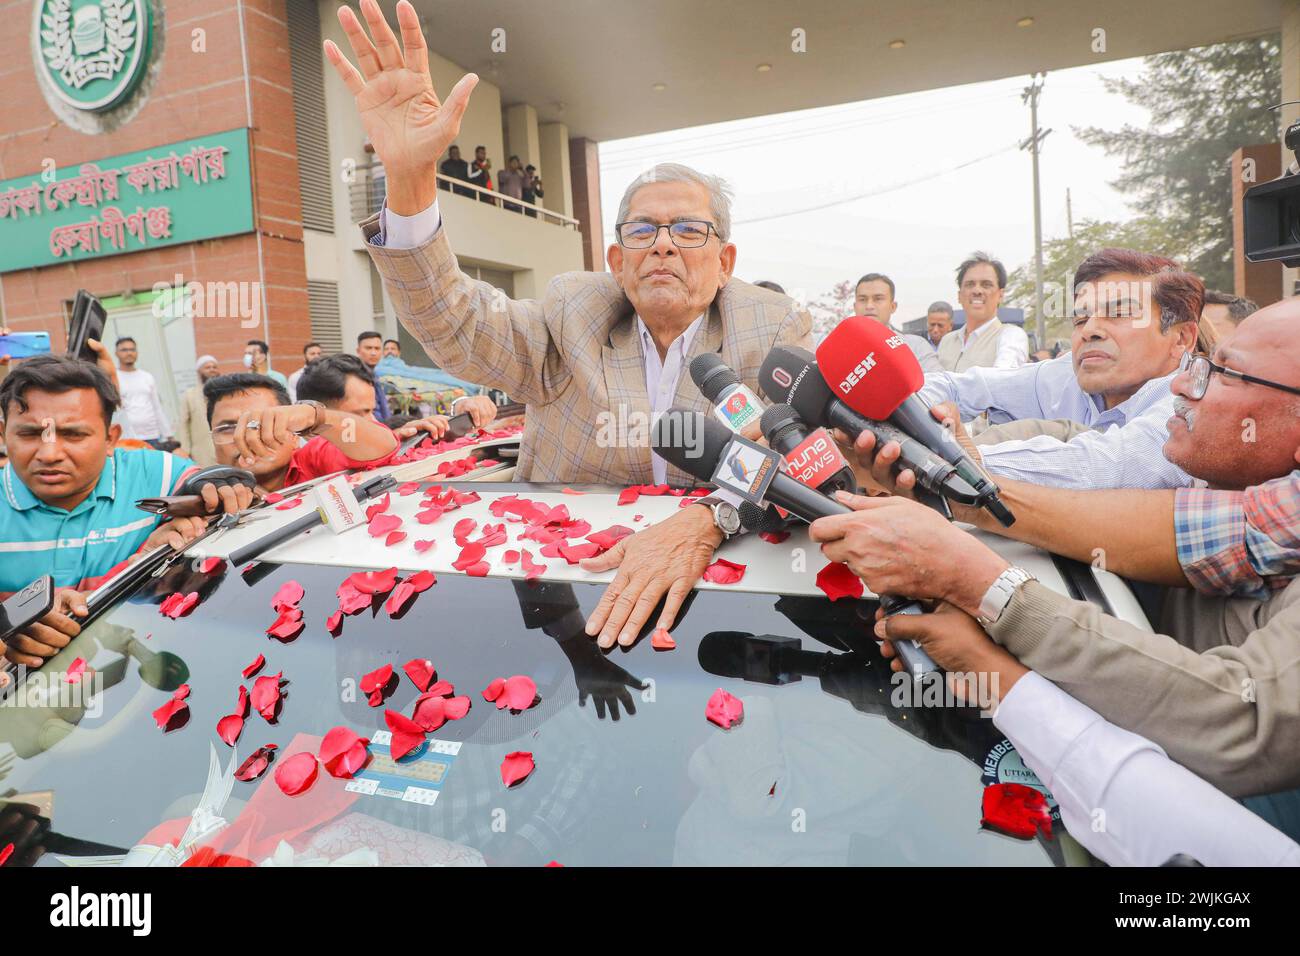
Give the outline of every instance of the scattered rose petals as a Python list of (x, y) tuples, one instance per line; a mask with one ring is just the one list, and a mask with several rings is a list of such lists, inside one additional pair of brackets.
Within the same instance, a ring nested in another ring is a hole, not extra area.
[(490, 682), (488, 686), (482, 693), (484, 699), (490, 702), (496, 701), (504, 691), (505, 683), (505, 678), (496, 678)]
[(494, 525), (486, 524), (483, 526), (481, 535), (477, 542), (487, 547), (492, 547), (506, 543), (507, 535), (504, 523)]
[(677, 646), (669, 631), (665, 628), (659, 627), (652, 632), (651, 641), (652, 648), (656, 650), (673, 650)]
[(158, 727), (167, 732), (181, 727), (188, 719), (188, 705), (185, 700), (190, 692), (189, 684), (182, 684), (165, 704), (153, 711), (153, 715)]
[(300, 752), (287, 759), (278, 766), (274, 775), (275, 780), (282, 792), (289, 796), (294, 796), (304, 792), (314, 783), (318, 772), (318, 764), (316, 756), (309, 752)]
[(368, 746), (369, 740), (358, 735), (346, 726), (336, 726), (326, 733), (319, 749), (319, 758), (328, 773), (337, 778), (350, 779), (355, 773), (364, 768), (369, 758)]
[(488, 564), (482, 560), (486, 553), (486, 548), (483, 544), (476, 542), (470, 542), (462, 548), (460, 555), (452, 565), (454, 568), (472, 576), (485, 576), (489, 568)]
[(1033, 839), (1041, 829), (1046, 837), (1051, 838), (1051, 813), (1045, 797), (1039, 790), (1022, 784), (1012, 783), (999, 783), (986, 786), (983, 793), (981, 826), (1020, 839)]
[(860, 598), (864, 592), (864, 585), (862, 579), (852, 572), (848, 565), (841, 562), (830, 562), (816, 574), (816, 584), (833, 602), (845, 598)]
[(79, 683), (82, 679), (86, 671), (87, 663), (85, 659), (81, 657), (77, 657), (68, 667), (63, 676), (63, 682), (71, 684)]
[(241, 671), (243, 679), (249, 679), (259, 672), (265, 664), (265, 658), (263, 654), (259, 654), (256, 658)]
[(420, 726), (412, 720), (404, 715), (389, 709), (385, 711), (385, 720), (392, 734), (390, 749), (392, 759), (397, 760), (407, 755), (419, 746), (425, 739), (424, 732)]
[(160, 613), (173, 619), (177, 619), (188, 614), (199, 603), (199, 596), (197, 592), (193, 592), (183, 595), (177, 592), (169, 595), (160, 605)]
[(366, 508), (365, 513), (366, 521), (370, 522), (379, 514), (386, 512), (390, 503), (390, 494), (387, 493)]
[(501, 766), (501, 777), (504, 785), (508, 788), (526, 779), (535, 770), (535, 763), (531, 752), (521, 751), (509, 753), (503, 760)]
[(235, 778), (241, 781), (248, 782), (255, 780), (262, 776), (274, 758), (274, 753), (277, 748), (273, 743), (260, 747), (242, 763), (235, 773)]
[(403, 520), (398, 514), (380, 513), (373, 518), (368, 524), (368, 533), (373, 537), (383, 537), (399, 528)]
[(395, 687), (391, 687), (393, 674), (393, 668), (391, 664), (387, 664), (361, 677), (359, 685), (360, 690), (368, 696), (370, 707), (380, 706)]
[(216, 727), (219, 738), (233, 748), (243, 730), (245, 720), (241, 714), (235, 713), (221, 718), (218, 722)]
[(225, 559), (214, 556), (204, 558), (200, 565), (200, 571), (205, 574), (211, 574), (220, 569), (223, 569), (225, 565)]
[(788, 531), (782, 531), (774, 532), (767, 531), (759, 533), (759, 537), (764, 541), (775, 544), (780, 544), (789, 538), (791, 533)]
[(251, 704), (267, 722), (274, 723), (282, 700), (281, 692), (282, 672), (273, 675), (256, 677), (251, 695)]
[(743, 720), (743, 704), (740, 700), (719, 687), (712, 695), (706, 705), (706, 719), (725, 729), (729, 729), (735, 724)]
[(417, 553), (424, 553), (434, 547), (436, 542), (431, 539), (426, 539), (424, 540), (415, 540), (413, 544), (414, 548)]
[(719, 558), (707, 567), (703, 573), (704, 580), (720, 584), (734, 584), (739, 582), (743, 577), (747, 566)]
[(412, 659), (402, 666), (406, 674), (421, 692), (428, 692), (436, 677), (436, 672), (430, 659)]

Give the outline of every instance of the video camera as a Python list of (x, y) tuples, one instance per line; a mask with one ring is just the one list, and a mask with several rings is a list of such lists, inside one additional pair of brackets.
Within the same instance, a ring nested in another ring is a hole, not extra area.
[(1253, 186), (1244, 193), (1243, 214), (1243, 238), (1246, 258), (1252, 262), (1281, 260), (1286, 267), (1300, 267), (1300, 119), (1288, 126), (1284, 136), (1284, 143), (1297, 157), (1280, 178)]

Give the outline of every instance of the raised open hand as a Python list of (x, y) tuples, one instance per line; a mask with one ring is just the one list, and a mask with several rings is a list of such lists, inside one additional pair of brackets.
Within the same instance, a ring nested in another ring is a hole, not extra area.
[(338, 18), (360, 67), (354, 66), (332, 41), (324, 41), (324, 52), (355, 99), (361, 120), (377, 156), (384, 163), (389, 207), (398, 215), (412, 215), (431, 205), (436, 196), (436, 163), (459, 133), (461, 119), (478, 77), (471, 73), (461, 78), (443, 103), (439, 100), (430, 78), (427, 49), (415, 10), (407, 0), (398, 3), (396, 9), (401, 35), (400, 44), (375, 0), (360, 0), (360, 8), (369, 28), (369, 37), (350, 6), (339, 7)]

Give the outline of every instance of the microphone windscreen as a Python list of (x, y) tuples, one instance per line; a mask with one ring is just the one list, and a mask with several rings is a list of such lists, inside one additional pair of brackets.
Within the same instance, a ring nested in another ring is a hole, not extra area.
[(761, 431), (769, 440), (769, 445), (774, 432), (791, 424), (800, 425), (804, 424), (793, 408), (787, 404), (777, 403), (768, 407), (763, 413), (760, 420)]
[(716, 404), (721, 393), (726, 387), (740, 383), (741, 379), (732, 369), (724, 364), (720, 356), (716, 353), (706, 352), (696, 357), (689, 365), (689, 371), (692, 379), (701, 392), (710, 403)]
[(910, 396), (924, 386), (924, 375), (915, 356), (898, 333), (870, 317), (854, 316), (846, 318), (831, 331), (817, 348), (816, 357), (818, 366), (834, 394), (859, 414), (875, 420), (885, 420)]
[(732, 431), (716, 419), (674, 406), (659, 416), (651, 430), (652, 449), (666, 461), (702, 481), (711, 481), (721, 455), (733, 436)]

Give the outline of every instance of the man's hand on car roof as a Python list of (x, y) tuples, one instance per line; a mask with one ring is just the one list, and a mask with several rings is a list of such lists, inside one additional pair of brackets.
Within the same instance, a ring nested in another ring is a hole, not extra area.
[(656, 626), (671, 630), (681, 605), (713, 558), (714, 551), (724, 538), (707, 507), (690, 505), (664, 521), (624, 538), (604, 554), (579, 562), (582, 569), (596, 573), (617, 567), (619, 572), (609, 585), (587, 623), (586, 634), (598, 636), (599, 647), (629, 646), (635, 641), (658, 602), (664, 598), (665, 603)]
[(158, 525), (151, 533), (132, 558), (137, 558), (158, 547), (168, 545), (178, 552), (206, 530), (208, 524), (204, 518), (195, 516), (173, 518)]
[(5, 655), (12, 663), (29, 667), (40, 667), (46, 659), (53, 656), (80, 633), (80, 625), (73, 617), (84, 617), (88, 612), (84, 594), (71, 588), (63, 588), (56, 593), (54, 606), (49, 613), (9, 640), (5, 649)]
[(983, 596), (1001, 572), (1011, 564), (967, 532), (949, 522), (937, 512), (919, 503), (897, 497), (867, 497), (837, 492), (837, 498), (855, 512), (820, 518), (809, 527), (810, 540), (821, 543), (821, 551), (830, 560), (843, 562), (877, 594), (946, 601), (971, 614), (977, 614)]

